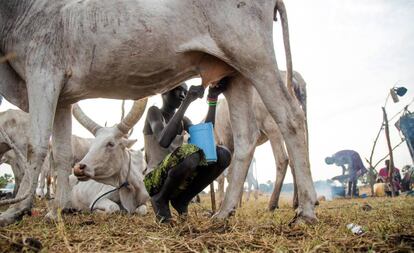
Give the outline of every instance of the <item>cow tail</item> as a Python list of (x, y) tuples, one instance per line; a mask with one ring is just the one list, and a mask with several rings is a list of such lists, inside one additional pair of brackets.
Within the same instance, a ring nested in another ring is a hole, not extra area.
[(286, 82), (288, 89), (292, 96), (294, 96), (294, 92), (292, 82), (293, 74), (292, 59), (290, 45), (289, 33), (288, 26), (288, 21), (286, 9), (283, 0), (277, 0), (276, 3), (274, 13), (274, 19), (276, 22), (276, 18), (277, 12), (278, 12), (280, 16), (282, 27), (283, 38), (285, 51), (286, 63)]

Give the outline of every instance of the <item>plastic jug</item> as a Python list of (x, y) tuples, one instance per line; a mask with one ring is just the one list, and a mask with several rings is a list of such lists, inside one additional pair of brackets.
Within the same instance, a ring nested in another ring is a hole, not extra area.
[(217, 160), (216, 146), (214, 136), (213, 126), (211, 122), (189, 126), (189, 134), (190, 136), (189, 143), (195, 145), (201, 149), (202, 149), (208, 162), (216, 162)]

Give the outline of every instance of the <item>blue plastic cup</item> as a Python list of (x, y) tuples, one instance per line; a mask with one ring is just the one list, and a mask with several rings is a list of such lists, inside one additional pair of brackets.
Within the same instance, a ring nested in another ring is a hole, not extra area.
[(189, 126), (189, 134), (190, 136), (189, 143), (195, 145), (201, 149), (202, 149), (205, 155), (205, 157), (208, 162), (216, 162), (217, 160), (216, 145), (214, 135), (213, 126), (211, 122)]

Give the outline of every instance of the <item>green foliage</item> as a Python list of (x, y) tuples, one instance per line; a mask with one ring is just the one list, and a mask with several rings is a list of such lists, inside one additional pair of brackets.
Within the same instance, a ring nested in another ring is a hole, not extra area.
[(2, 176), (0, 176), (0, 188), (2, 188), (6, 186), (7, 184), (7, 183), (11, 182), (11, 181), (13, 178), (13, 176), (9, 174), (5, 174)]

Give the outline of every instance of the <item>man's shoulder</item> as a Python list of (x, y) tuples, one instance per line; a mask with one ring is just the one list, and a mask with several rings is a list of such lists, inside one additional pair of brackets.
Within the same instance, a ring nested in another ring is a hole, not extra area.
[(147, 113), (147, 118), (150, 117), (158, 116), (162, 115), (160, 108), (156, 107), (158, 106), (152, 105), (154, 106), (149, 107)]

